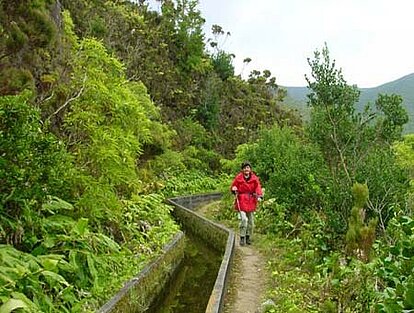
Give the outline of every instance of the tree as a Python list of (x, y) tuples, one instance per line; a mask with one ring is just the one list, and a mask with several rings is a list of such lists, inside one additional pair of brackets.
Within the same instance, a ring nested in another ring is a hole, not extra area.
[[(310, 91), (308, 104), (311, 108), (311, 120), (306, 131), (311, 139), (318, 144), (329, 166), (339, 193), (337, 208), (346, 221), (349, 211), (350, 195), (348, 191), (355, 181), (362, 179), (367, 182), (370, 189), (372, 203), (389, 207), (396, 202), (401, 203), (402, 195), (407, 187), (407, 180), (405, 175), (396, 167), (395, 160), (389, 145), (395, 140), (401, 137), (402, 126), (407, 122), (407, 114), (401, 105), (401, 97), (394, 95), (380, 95), (376, 103), (376, 110), (373, 110), (368, 103), (361, 113), (354, 109), (359, 97), (359, 92), (356, 86), (349, 86), (346, 82), (341, 71), (336, 68), (335, 61), (331, 61), (326, 44), (321, 52), (315, 51), (313, 60), (308, 59), (313, 80), (306, 76)], [(372, 205), (372, 211), (379, 211), (379, 208)]]
[(355, 133), (355, 129), (354, 117), (355, 111), (354, 106), (359, 97), (359, 92), (356, 86), (349, 86), (343, 78), (342, 71), (335, 68), (335, 61), (331, 62), (327, 46), (325, 45), (321, 52), (316, 51), (314, 55), (314, 60), (307, 59), (312, 71), (311, 74), (315, 81), (311, 81), (310, 78), (306, 77), (310, 91), (308, 105), (312, 108), (311, 115), (311, 121), (308, 133), (314, 141), (318, 143), (332, 169), (337, 170), (337, 165), (339, 164), (349, 183), (351, 183), (350, 162), (347, 155)]
[(238, 76), (227, 79), (223, 84), (220, 100), (220, 112), (217, 133), (222, 142), (218, 142), (219, 146), (217, 148), (220, 152), (227, 156), (233, 155), (236, 147), (240, 144), (248, 142), (256, 139), (262, 126), (271, 126), (275, 124), (282, 126), (301, 126), (301, 121), (294, 111), (283, 108), (281, 103), (285, 94), (284, 90), (278, 87), (273, 76), (272, 78), (269, 70), (262, 73), (258, 71), (252, 71), (247, 82)]

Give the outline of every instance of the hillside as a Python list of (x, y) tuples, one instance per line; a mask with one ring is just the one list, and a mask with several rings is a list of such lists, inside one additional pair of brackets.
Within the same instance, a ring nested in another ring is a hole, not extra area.
[[(360, 100), (357, 105), (358, 109), (362, 108), (365, 104), (369, 102), (373, 103), (377, 97), (378, 94), (389, 94), (393, 93), (401, 95), (403, 98), (403, 104), (407, 111), (409, 116), (409, 121), (405, 128), (405, 132), (408, 133), (414, 132), (414, 73), (413, 73), (393, 81), (371, 88), (361, 88)], [(306, 120), (309, 116), (309, 110), (306, 103), (308, 90), (307, 87), (284, 87), (287, 91), (287, 96), (284, 103), (289, 107), (293, 107), (299, 111)]]

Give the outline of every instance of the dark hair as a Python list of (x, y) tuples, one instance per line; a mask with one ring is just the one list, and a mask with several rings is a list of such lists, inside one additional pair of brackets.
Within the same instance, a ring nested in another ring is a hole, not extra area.
[(243, 163), (242, 161), (241, 168), (242, 169), (243, 169), (248, 166), (251, 167), (252, 167), (250, 162), (248, 161), (244, 161)]

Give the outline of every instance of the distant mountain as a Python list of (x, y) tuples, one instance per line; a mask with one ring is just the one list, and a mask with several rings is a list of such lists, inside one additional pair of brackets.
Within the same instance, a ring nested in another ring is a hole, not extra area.
[[(409, 116), (409, 122), (406, 124), (404, 132), (409, 133), (414, 133), (414, 72), (401, 78), (372, 88), (360, 88), (361, 93), (360, 95), (360, 99), (357, 105), (357, 110), (363, 108), (366, 103), (370, 102), (373, 104), (379, 94), (390, 94), (394, 93), (403, 97), (403, 104)], [(306, 103), (307, 101), (308, 87), (284, 87), (287, 91), (287, 96), (285, 100), (285, 105), (298, 110), (305, 119), (309, 119), (309, 109)]]

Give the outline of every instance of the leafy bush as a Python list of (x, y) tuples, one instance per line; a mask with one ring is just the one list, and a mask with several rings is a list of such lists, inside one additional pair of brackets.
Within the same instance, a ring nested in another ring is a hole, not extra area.
[(275, 307), (266, 312), (317, 312), (317, 302), (320, 297), (320, 287), (322, 283), (320, 279), (302, 268), (303, 260), (301, 257), (303, 253), (300, 240), (295, 240), (283, 238), (277, 238), (273, 234), (264, 236), (259, 242), (266, 256), (269, 273), (269, 283), (267, 295), (275, 303)]
[[(330, 196), (329, 185), (329, 177), (328, 172), (321, 155), (317, 149), (312, 145), (308, 144), (299, 138), (288, 128), (280, 128), (275, 125), (272, 129), (263, 129), (260, 136), (256, 143), (242, 145), (238, 147), (236, 159), (233, 163), (233, 170), (238, 171), (240, 165), (243, 160), (251, 160), (254, 170), (261, 180), (266, 190), (265, 197), (269, 199), (274, 198), (277, 204), (281, 205), (286, 209), (284, 216), (288, 219), (296, 213), (299, 213), (309, 208), (320, 208), (326, 205), (327, 200)], [(272, 209), (271, 205), (263, 209)]]
[(414, 178), (414, 134), (409, 134), (404, 136), (403, 140), (394, 143), (392, 149), (395, 154), (397, 164), (406, 171), (408, 172), (409, 179), (411, 180), (408, 189), (408, 195), (406, 213), (408, 216), (414, 212), (414, 184), (411, 182)]
[(372, 217), (379, 216), (380, 225), (384, 230), (395, 206), (401, 206), (407, 187), (407, 181), (404, 172), (397, 167), (390, 146), (392, 142), (400, 138), (403, 126), (408, 120), (408, 116), (402, 105), (402, 97), (394, 95), (380, 95), (375, 103), (376, 111), (368, 103), (361, 112), (357, 111), (355, 105), (358, 100), (360, 92), (356, 86), (348, 85), (343, 77), (342, 70), (337, 68), (335, 60), (331, 60), (326, 43), (321, 51), (315, 51), (313, 59), (307, 59), (311, 69), (311, 78), (307, 77), (309, 87), (308, 104), (311, 108), (311, 119), (307, 129), (308, 137), (319, 146), (327, 163), (336, 186), (336, 211), (344, 222), (348, 219), (352, 206), (349, 192), (354, 181), (367, 182), (370, 192), (370, 199), (368, 215)]
[(325, 308), (328, 306), (336, 308), (335, 312), (339, 311), (344, 312), (371, 312), (370, 309), (376, 301), (375, 283), (374, 268), (372, 263), (366, 264), (358, 260), (354, 259), (347, 264), (339, 252), (335, 252), (324, 258), (324, 261), (318, 267), (319, 274), (321, 278), (321, 307)]
[(164, 203), (164, 197), (160, 194), (151, 194), (147, 195), (133, 196), (131, 200), (124, 200), (123, 213), (124, 218), (122, 226), (123, 240), (131, 250), (139, 253), (158, 252), (178, 230), (178, 226), (170, 216), (172, 208)]
[(151, 101), (144, 84), (136, 82), (129, 82), (126, 78), (123, 64), (107, 52), (103, 44), (93, 39), (84, 39), (74, 46), (73, 79), (67, 87), (71, 93), (76, 95), (65, 110), (63, 130), (79, 173), (73, 181), (74, 191), (77, 197), (76, 208), (79, 216), (87, 217), (94, 227), (121, 241), (120, 230), (122, 222), (122, 199), (129, 199), (135, 194), (148, 191), (145, 184), (154, 178), (149, 171), (150, 177), (144, 177), (144, 170), (136, 167), (143, 155), (143, 162), (167, 150), (172, 133), (166, 126), (161, 124), (159, 111)]
[[(0, 220), (1, 242), (8, 242), (20, 245), (25, 239), (25, 234), (30, 228), (31, 223), (27, 211), (41, 209), (47, 195), (54, 194), (69, 197), (70, 193), (70, 186), (69, 181), (74, 172), (72, 168), (71, 158), (67, 153), (62, 142), (57, 140), (53, 135), (45, 131), (40, 121), (40, 112), (28, 103), (29, 94), (24, 94), (20, 96), (8, 96), (0, 97), (0, 145), (1, 149), (0, 160)], [(29, 244), (26, 248), (31, 249)]]
[(346, 250), (349, 255), (353, 255), (363, 261), (368, 262), (371, 256), (371, 249), (374, 241), (378, 219), (376, 218), (369, 220), (368, 224), (365, 223), (365, 210), (364, 208), (367, 202), (369, 195), (367, 184), (354, 183), (352, 190), (354, 197), (354, 203), (348, 223), (348, 230), (346, 234)]
[(275, 198), (265, 200), (262, 205), (260, 205), (255, 216), (256, 220), (255, 223), (257, 231), (264, 233), (277, 235), (281, 236), (284, 234), (288, 234), (292, 230), (293, 226), (290, 222), (286, 220), (285, 216), (286, 212), (286, 206), (279, 204), (275, 201)]
[(120, 228), (120, 236), (124, 244), (119, 244), (103, 233), (94, 232), (87, 218), (75, 219), (68, 215), (74, 210), (72, 205), (58, 198), (52, 197), (43, 206), (43, 212), (49, 212), (49, 216), (32, 215), (33, 222), (37, 230), (33, 239), (35, 247), (30, 254), (21, 252), (10, 246), (0, 246), (0, 281), (4, 281), (0, 290), (0, 305), (25, 305), (29, 312), (33, 307), (33, 312), (83, 312), (89, 309), (94, 310), (98, 307), (119, 289), (125, 281), (136, 275), (143, 266), (160, 252), (162, 248), (178, 230), (178, 226), (169, 215), (171, 208), (165, 204), (161, 195), (148, 195), (134, 198), (123, 203), (123, 211), (124, 219)]
[(355, 178), (356, 181), (364, 182), (368, 185), (369, 191), (369, 197), (367, 205), (367, 218), (378, 218), (381, 231), (384, 232), (388, 222), (399, 209), (404, 207), (406, 202), (406, 196), (409, 186), (407, 171), (399, 166), (396, 157), (390, 148), (379, 147), (371, 150), (366, 157), (365, 161), (359, 165)]
[(203, 172), (194, 170), (195, 171), (181, 171), (177, 172), (165, 173), (163, 187), (162, 192), (165, 196), (170, 197), (180, 195), (187, 195), (199, 193), (203, 193), (217, 191), (222, 190), (222, 186), (223, 182), (228, 182), (228, 177), (224, 176), (217, 176), (209, 175)]
[(230, 77), (234, 76), (234, 70), (233, 59), (234, 55), (225, 52), (225, 51), (221, 50), (216, 53), (216, 54), (212, 55), (211, 59), (214, 69), (214, 70), (222, 80), (226, 80)]
[(391, 220), (388, 227), (387, 232), (390, 243), (387, 245), (378, 245), (381, 255), (377, 262), (377, 274), (381, 280), (379, 297), (380, 299), (376, 307), (379, 312), (408, 312), (414, 310), (414, 275), (413, 271), (414, 265), (414, 220), (410, 216), (402, 215)]
[(2, 265), (0, 272), (0, 312), (11, 312), (17, 309), (22, 309), (26, 312), (56, 312), (59, 306), (62, 312), (70, 312), (69, 306), (79, 301), (79, 297), (73, 287), (59, 272), (62, 268), (71, 269), (70, 264), (64, 260), (64, 256), (60, 255), (44, 255), (36, 257), (26, 253), (21, 252), (10, 246), (0, 245), (0, 260)]
[(218, 173), (220, 169), (220, 155), (212, 149), (213, 141), (204, 127), (199, 122), (195, 121), (191, 118), (186, 118), (176, 121), (174, 128), (178, 134), (174, 138), (175, 146), (181, 153), (181, 159), (185, 167), (190, 170), (197, 170), (206, 171), (211, 170)]

